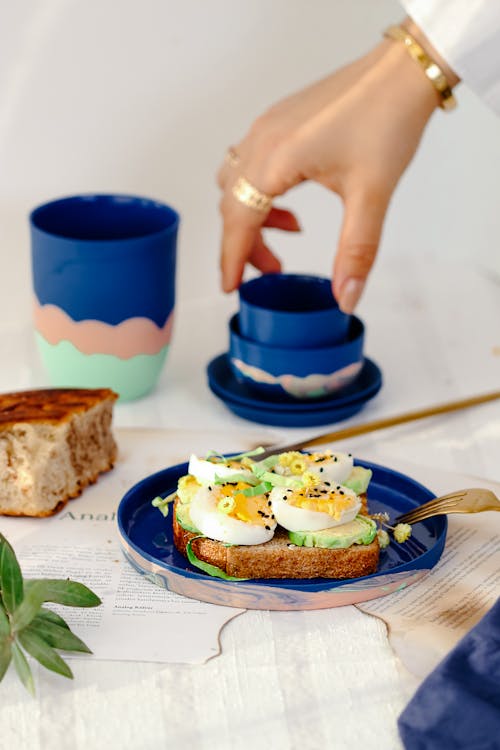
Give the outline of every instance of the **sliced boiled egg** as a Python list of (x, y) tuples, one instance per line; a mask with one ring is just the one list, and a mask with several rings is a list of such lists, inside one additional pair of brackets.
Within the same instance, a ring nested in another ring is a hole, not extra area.
[(194, 524), (205, 536), (218, 541), (240, 545), (251, 545), (264, 543), (272, 539), (277, 522), (274, 517), (266, 495), (247, 496), (242, 493), (246, 490), (251, 490), (251, 486), (243, 482), (238, 482), (231, 484), (201, 486), (192, 499), (190, 507), (190, 515)]
[(317, 531), (347, 523), (355, 518), (361, 507), (361, 502), (358, 496), (351, 490), (340, 485), (331, 486), (322, 482), (314, 486), (304, 487), (300, 489), (286, 489), (278, 487), (273, 488), (269, 496), (273, 513), (277, 521), (281, 526), (290, 531)]
[(286, 476), (301, 475), (306, 471), (315, 474), (323, 481), (327, 481), (337, 484), (342, 484), (349, 476), (353, 468), (353, 458), (351, 454), (340, 452), (334, 453), (331, 449), (323, 452), (307, 453), (302, 453), (294, 451), (280, 454), (278, 462), (274, 468), (275, 472)]
[(226, 463), (202, 459), (192, 454), (190, 457), (188, 468), (188, 473), (196, 478), (200, 484), (206, 485), (215, 483), (217, 477), (228, 479), (237, 475), (239, 476), (252, 477), (252, 472), (244, 468), (240, 462), (230, 460)]

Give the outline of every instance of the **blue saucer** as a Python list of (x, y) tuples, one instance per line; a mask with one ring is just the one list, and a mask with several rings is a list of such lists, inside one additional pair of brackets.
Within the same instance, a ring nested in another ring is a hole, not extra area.
[(222, 354), (211, 361), (207, 367), (208, 383), (211, 390), (236, 415), (251, 421), (274, 426), (297, 427), (305, 427), (329, 424), (344, 420), (352, 416), (362, 409), (367, 402), (377, 394), (382, 385), (382, 375), (376, 364), (366, 358), (364, 367), (355, 382), (337, 394), (330, 397), (307, 402), (292, 400), (274, 400), (264, 395), (257, 396), (236, 380), (231, 371), (227, 354)]
[(382, 375), (380, 369), (372, 360), (365, 358), (364, 364), (360, 373), (354, 381), (334, 394), (317, 399), (305, 400), (300, 400), (290, 397), (273, 394), (258, 393), (236, 379), (230, 367), (228, 354), (222, 354), (211, 361), (206, 369), (210, 388), (216, 392), (218, 396), (241, 404), (246, 407), (263, 408), (268, 406), (275, 410), (293, 412), (317, 410), (332, 407), (336, 408), (350, 405), (362, 399), (366, 400), (376, 394), (380, 389), (382, 382)]

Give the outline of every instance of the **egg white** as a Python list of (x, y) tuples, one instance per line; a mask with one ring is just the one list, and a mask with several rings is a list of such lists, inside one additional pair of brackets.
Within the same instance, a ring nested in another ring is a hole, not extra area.
[[(326, 456), (323, 461), (318, 462), (305, 453), (302, 456), (305, 462), (307, 471), (312, 473), (320, 478), (322, 482), (327, 481), (337, 484), (342, 484), (349, 476), (353, 468), (353, 456), (339, 452)], [(274, 470), (277, 473), (284, 475), (291, 475), (290, 468), (281, 466), (278, 462)]]
[(342, 511), (340, 519), (336, 520), (328, 513), (301, 508), (291, 504), (290, 500), (293, 496), (293, 492), (282, 491), (284, 488), (274, 487), (269, 496), (272, 510), (278, 524), (289, 531), (317, 531), (341, 525), (353, 520), (361, 508), (361, 502), (354, 492), (343, 487), (343, 493), (356, 501), (351, 508)]
[(221, 477), (229, 480), (232, 476), (239, 475), (253, 477), (252, 473), (248, 470), (237, 468), (233, 468), (221, 463), (214, 463), (210, 461), (200, 459), (193, 453), (190, 457), (188, 468), (188, 473), (196, 478), (200, 484), (204, 485), (215, 484), (216, 476)]
[(221, 497), (221, 491), (217, 488), (210, 489), (204, 486), (198, 490), (191, 503), (190, 508), (191, 518), (196, 527), (206, 536), (215, 540), (232, 544), (245, 545), (251, 545), (264, 543), (272, 539), (277, 522), (271, 518), (267, 520), (268, 529), (263, 526), (242, 521), (222, 512), (217, 509), (217, 504)]

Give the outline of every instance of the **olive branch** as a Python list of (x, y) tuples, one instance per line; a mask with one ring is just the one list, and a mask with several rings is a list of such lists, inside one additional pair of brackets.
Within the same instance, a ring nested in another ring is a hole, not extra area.
[(46, 668), (68, 678), (73, 678), (72, 671), (57, 650), (92, 653), (85, 643), (72, 632), (63, 618), (43, 605), (46, 601), (73, 607), (95, 607), (101, 603), (100, 598), (84, 585), (69, 579), (24, 579), (13, 548), (0, 532), (0, 682), (12, 662), (19, 677), (29, 692), (35, 694), (33, 675), (24, 651)]

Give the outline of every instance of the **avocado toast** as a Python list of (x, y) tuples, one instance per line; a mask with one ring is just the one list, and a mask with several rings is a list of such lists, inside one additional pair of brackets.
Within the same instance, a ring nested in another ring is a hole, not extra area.
[(173, 537), (176, 548), (194, 565), (210, 575), (231, 580), (282, 578), (302, 579), (319, 578), (349, 579), (371, 574), (377, 570), (380, 550), (376, 523), (366, 515), (366, 491), (371, 475), (369, 470), (354, 466), (351, 454), (327, 452), (277, 454), (261, 462), (253, 460), (258, 451), (229, 458), (212, 455), (203, 460), (192, 455), (187, 474), (180, 478), (176, 492), (166, 498), (157, 498), (152, 502), (166, 514), (169, 502), (173, 501)]

